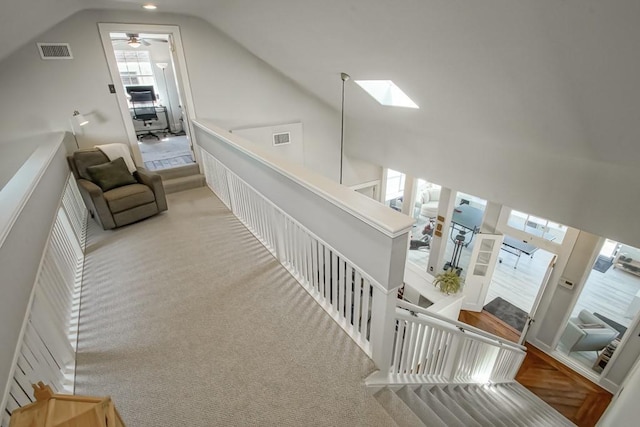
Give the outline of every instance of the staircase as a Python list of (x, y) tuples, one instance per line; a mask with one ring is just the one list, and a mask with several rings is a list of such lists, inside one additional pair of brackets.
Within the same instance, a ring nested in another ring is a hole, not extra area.
[(517, 382), (489, 384), (427, 384), (418, 386), (384, 387), (373, 395), (400, 427), (418, 426), (449, 427), (479, 427), (546, 426), (553, 427), (575, 425)]
[(194, 164), (167, 169), (154, 171), (162, 177), (165, 193), (169, 194), (195, 188), (201, 187), (205, 185), (205, 177), (200, 173), (198, 165), (194, 163)]

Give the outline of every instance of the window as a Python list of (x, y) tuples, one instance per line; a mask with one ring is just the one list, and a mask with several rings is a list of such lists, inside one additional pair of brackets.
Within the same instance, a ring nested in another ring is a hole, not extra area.
[(116, 50), (114, 51), (120, 75), (122, 82), (125, 87), (136, 85), (153, 85), (157, 94), (158, 90), (154, 75), (149, 51), (141, 50)]
[(508, 219), (508, 226), (521, 231), (538, 236), (558, 244), (562, 243), (567, 230), (566, 226), (543, 218), (534, 216), (523, 212), (512, 210)]
[(403, 107), (417, 109), (420, 107), (414, 102), (396, 85), (390, 80), (356, 80), (355, 83), (357, 84), (377, 101), (381, 104), (386, 106)]
[(389, 205), (389, 202), (402, 197), (404, 192), (405, 180), (405, 174), (388, 168), (387, 176), (386, 189), (385, 200)]

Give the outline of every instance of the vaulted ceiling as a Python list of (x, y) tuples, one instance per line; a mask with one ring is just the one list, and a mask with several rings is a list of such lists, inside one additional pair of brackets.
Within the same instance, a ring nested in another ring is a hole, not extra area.
[[(454, 141), (534, 151), (541, 150), (627, 166), (640, 163), (640, 50), (640, 3), (636, 0), (529, 0), (525, 1), (485, 0), (481, 1), (461, 0), (157, 0), (160, 11), (188, 14), (204, 18), (317, 97), (340, 109), (340, 72), (347, 72), (355, 79), (392, 79), (420, 106), (420, 110), (394, 109), (380, 106), (351, 82), (347, 88), (347, 114), (355, 119), (388, 122), (420, 138), (446, 143)], [(143, 2), (112, 0), (6, 0), (0, 7), (0, 60), (31, 39), (77, 11), (90, 8), (139, 9)]]

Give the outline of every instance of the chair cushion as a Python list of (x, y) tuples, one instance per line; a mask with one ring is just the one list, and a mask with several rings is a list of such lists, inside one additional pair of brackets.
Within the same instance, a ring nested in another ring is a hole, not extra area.
[(137, 181), (129, 171), (123, 158), (121, 157), (109, 162), (87, 167), (87, 171), (91, 177), (92, 181), (102, 188), (105, 192), (118, 187), (137, 183)]
[(93, 149), (89, 150), (77, 151), (73, 153), (73, 159), (76, 168), (80, 177), (87, 180), (92, 181), (92, 179), (87, 170), (87, 167), (98, 165), (109, 162), (108, 157), (101, 151), (97, 149)]
[(130, 185), (122, 186), (108, 191), (103, 194), (109, 206), (110, 210), (114, 214), (149, 203), (154, 202), (155, 198), (154, 194), (150, 188), (142, 184), (132, 184)]
[(600, 324), (604, 326), (604, 322), (602, 321), (593, 314), (587, 310), (585, 309), (584, 309), (579, 312), (578, 317), (579, 321), (575, 323), (586, 324)]

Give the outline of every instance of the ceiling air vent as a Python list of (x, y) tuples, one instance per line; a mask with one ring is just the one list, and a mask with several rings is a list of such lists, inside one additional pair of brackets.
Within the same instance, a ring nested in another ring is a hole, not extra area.
[(43, 60), (56, 59), (73, 59), (71, 52), (69, 43), (37, 43), (40, 54)]
[(274, 133), (273, 136), (273, 145), (276, 146), (280, 145), (289, 144), (291, 143), (290, 136), (290, 132), (283, 132), (279, 133)]

